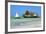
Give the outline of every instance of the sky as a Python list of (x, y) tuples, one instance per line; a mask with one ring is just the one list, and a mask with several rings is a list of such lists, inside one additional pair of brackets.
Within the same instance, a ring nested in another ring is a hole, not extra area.
[(20, 15), (18, 16), (22, 16), (26, 10), (36, 13), (40, 16), (41, 16), (41, 6), (30, 6), (18, 5), (10, 5), (10, 15), (12, 16), (16, 16), (16, 12)]

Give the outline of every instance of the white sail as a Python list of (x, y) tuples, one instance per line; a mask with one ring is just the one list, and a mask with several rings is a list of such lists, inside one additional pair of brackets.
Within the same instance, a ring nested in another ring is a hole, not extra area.
[(19, 17), (19, 15), (16, 11), (16, 16), (14, 17)]

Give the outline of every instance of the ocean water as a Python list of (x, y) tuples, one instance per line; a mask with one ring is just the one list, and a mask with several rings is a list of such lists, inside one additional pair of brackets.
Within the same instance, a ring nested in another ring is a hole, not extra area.
[(19, 28), (34, 28), (41, 27), (41, 18), (27, 18), (17, 19), (11, 18), (10, 23), (11, 29), (14, 28), (12, 29)]

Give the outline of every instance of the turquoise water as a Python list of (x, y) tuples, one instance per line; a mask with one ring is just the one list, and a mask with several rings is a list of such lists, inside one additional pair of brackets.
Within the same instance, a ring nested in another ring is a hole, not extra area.
[(11, 22), (10, 26), (11, 24), (11, 28), (29, 28), (36, 27), (40, 27), (41, 25), (41, 18), (25, 18), (17, 19), (11, 18), (10, 24)]

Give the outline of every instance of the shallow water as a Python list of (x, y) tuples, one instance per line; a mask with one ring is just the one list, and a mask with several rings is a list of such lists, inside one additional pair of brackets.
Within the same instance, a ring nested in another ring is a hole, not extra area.
[(29, 28), (40, 27), (41, 25), (41, 18), (27, 18), (19, 19), (15, 19), (11, 18), (11, 23), (10, 21), (11, 25), (10, 23), (12, 29), (13, 28)]

